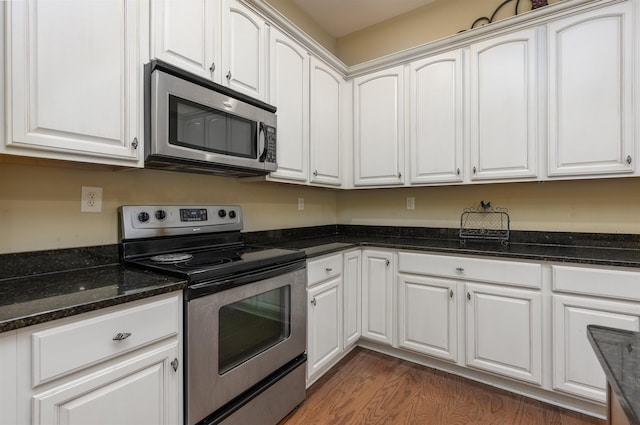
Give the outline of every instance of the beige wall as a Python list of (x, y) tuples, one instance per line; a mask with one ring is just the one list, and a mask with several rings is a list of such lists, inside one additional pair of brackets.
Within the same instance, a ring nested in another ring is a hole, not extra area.
[[(423, 7), (370, 27), (336, 39), (333, 38), (327, 33), (291, 0), (265, 0), (273, 7), (335, 55), (347, 65), (353, 65), (449, 36), (469, 28), (476, 19), (484, 16), (489, 17), (504, 0), (440, 0)], [(514, 15), (515, 0), (501, 9), (495, 21)], [(522, 0), (519, 6), (520, 14), (531, 9), (531, 0)], [(562, 0), (548, 0), (549, 5)]]
[(335, 55), (337, 53), (336, 48), (336, 39), (334, 38), (325, 31), (291, 0), (264, 0), (270, 5), (286, 17), (299, 28), (320, 44), (330, 52)]
[[(341, 224), (382, 225), (397, 225), (459, 228), (460, 216), (464, 208), (477, 207), (481, 200), (491, 202), (493, 206), (507, 208), (511, 219), (511, 228), (516, 230), (563, 231), (607, 233), (627, 233), (640, 234), (640, 182), (640, 178), (614, 179), (497, 184), (366, 190), (339, 192), (337, 199), (337, 221)], [(415, 210), (406, 210), (406, 197), (415, 197)]]
[[(116, 207), (124, 204), (217, 203), (239, 204), (243, 208), (246, 231), (309, 226), (335, 223), (336, 193), (328, 190), (261, 182), (244, 182), (238, 179), (192, 174), (145, 170), (120, 171), (116, 172), (72, 169), (0, 163), (0, 253), (20, 252), (118, 243)], [(103, 187), (103, 213), (80, 213), (80, 195), (82, 185)], [(297, 197), (305, 198), (305, 211), (297, 211)]]

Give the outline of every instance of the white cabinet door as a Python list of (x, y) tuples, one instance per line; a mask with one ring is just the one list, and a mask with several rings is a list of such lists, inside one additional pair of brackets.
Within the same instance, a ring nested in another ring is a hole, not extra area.
[(585, 175), (611, 173), (630, 173), (634, 171), (634, 163), (633, 66), (633, 6), (630, 1), (549, 23), (549, 85), (549, 159), (548, 172), (550, 176)]
[(266, 23), (261, 17), (235, 0), (223, 0), (222, 21), (222, 79), (224, 84), (233, 89), (258, 99), (266, 100), (266, 66), (267, 62), (266, 47), (267, 40), (266, 31)]
[(342, 280), (340, 276), (308, 289), (308, 341), (307, 346), (308, 352), (307, 377), (308, 381), (325, 366), (331, 363), (342, 352)]
[(540, 385), (542, 374), (542, 335), (541, 296), (539, 291), (507, 288), (493, 285), (467, 284), (466, 303), (466, 323), (467, 365), (473, 367), (531, 383)]
[(358, 186), (377, 185), (395, 185), (403, 183), (404, 116), (403, 73), (403, 66), (397, 66), (392, 68), (371, 73), (354, 79), (354, 185)]
[(456, 50), (410, 63), (410, 132), (409, 143), (410, 184), (454, 182), (462, 181), (464, 123), (463, 104), (463, 73), (462, 50)]
[(393, 254), (389, 252), (372, 250), (364, 250), (362, 256), (363, 265), (362, 284), (362, 337), (375, 341), (391, 345), (393, 341), (392, 337), (393, 321), (393, 307), (394, 303), (392, 283), (393, 269)]
[(337, 186), (342, 185), (342, 124), (343, 120), (342, 99), (342, 91), (344, 84), (344, 79), (337, 72), (321, 61), (312, 56), (311, 61), (310, 86), (310, 182), (319, 184)]
[(108, 0), (97, 2), (78, 0), (63, 1), (21, 0), (5, 3), (6, 11), (10, 24), (8, 63), (9, 75), (7, 91), (11, 100), (8, 122), (11, 136), (0, 150), (22, 155), (117, 165), (142, 166), (142, 77), (142, 64), (148, 42), (148, 32), (139, 30), (148, 17), (148, 3), (134, 0)]
[(506, 35), (494, 37), (482, 42), (472, 44), (470, 48), (470, 110), (470, 141), (471, 155), (469, 164), (471, 180), (477, 180), (522, 178), (533, 178), (537, 176), (537, 64), (536, 29), (526, 29)]
[(277, 107), (278, 126), (277, 131), (277, 158), (278, 168), (276, 172), (271, 173), (272, 177), (302, 182), (306, 182), (308, 178), (309, 115), (309, 54), (304, 48), (287, 36), (274, 28), (271, 31), (270, 55), (271, 61), (271, 95), (270, 102)]
[(9, 331), (0, 334), (0, 363), (3, 367), (0, 370), (0, 424), (5, 425), (17, 424), (17, 370), (16, 366), (17, 362), (17, 335), (16, 331)]
[(362, 262), (361, 257), (361, 251), (357, 251), (349, 252), (344, 254), (343, 294), (344, 310), (344, 314), (343, 318), (344, 324), (344, 342), (343, 346), (347, 347), (356, 343), (361, 335), (362, 294), (361, 285), (362, 284), (361, 275)]
[(155, 350), (142, 352), (140, 356), (116, 364), (33, 396), (32, 400), (33, 410), (32, 423), (36, 425), (42, 424), (53, 425), (119, 424), (123, 425), (160, 424), (170, 425), (181, 423), (179, 403), (183, 402), (177, 390), (179, 386), (179, 372), (172, 367), (171, 362), (179, 357), (178, 343), (174, 342)]
[(582, 297), (553, 295), (554, 328), (553, 343), (553, 385), (554, 389), (603, 403), (606, 403), (606, 378), (598, 360), (587, 337), (587, 326), (592, 324), (639, 332), (640, 328), (640, 304), (634, 303), (629, 303)]
[(153, 0), (151, 6), (152, 57), (159, 59), (204, 78), (220, 81), (221, 70), (215, 68), (220, 66), (220, 0)]
[(457, 311), (456, 282), (451, 280), (439, 279), (431, 277), (400, 274), (398, 278), (399, 292), (398, 308), (399, 326), (399, 346), (415, 351), (451, 361), (457, 361)]

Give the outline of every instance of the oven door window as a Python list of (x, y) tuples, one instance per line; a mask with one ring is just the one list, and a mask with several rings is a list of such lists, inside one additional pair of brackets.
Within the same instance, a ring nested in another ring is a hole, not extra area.
[(169, 144), (230, 156), (249, 158), (257, 158), (257, 134), (258, 126), (256, 122), (171, 95), (169, 95)]
[(219, 356), (218, 373), (222, 375), (241, 364), (290, 337), (290, 286), (285, 286), (222, 307), (219, 311)]

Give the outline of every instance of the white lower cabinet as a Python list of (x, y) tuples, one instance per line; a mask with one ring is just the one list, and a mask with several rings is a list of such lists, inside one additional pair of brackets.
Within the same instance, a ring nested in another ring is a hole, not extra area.
[(17, 335), (16, 331), (9, 331), (4, 333), (0, 333), (0, 363), (3, 367), (0, 370), (0, 425), (8, 425), (17, 424), (17, 413), (16, 409), (17, 405), (16, 391), (17, 383), (17, 371), (15, 366), (17, 362), (16, 353), (16, 347)]
[(31, 424), (120, 424), (125, 425), (154, 424), (170, 425), (182, 423), (182, 293), (173, 293), (21, 329), (17, 335), (17, 419), (16, 423)]
[(354, 345), (359, 339), (361, 335), (362, 294), (361, 283), (361, 269), (362, 259), (360, 250), (344, 253), (344, 260), (343, 292), (344, 310), (344, 327), (343, 344), (345, 348)]
[(337, 361), (342, 352), (343, 347), (342, 342), (343, 312), (342, 295), (342, 254), (336, 254), (309, 261), (307, 265), (308, 281), (307, 298), (308, 302), (307, 307), (307, 382), (312, 382), (316, 379)]
[(148, 424), (174, 424), (181, 419), (175, 414), (180, 411), (178, 403), (183, 402), (178, 397), (180, 385), (177, 371), (173, 370), (171, 362), (179, 357), (179, 348), (176, 340), (167, 345), (124, 361), (116, 363), (96, 372), (37, 394), (33, 395), (33, 425), (57, 424), (64, 425), (109, 424), (135, 425)]
[(554, 390), (602, 403), (606, 403), (606, 378), (587, 337), (587, 326), (591, 324), (640, 332), (640, 272), (632, 270), (612, 269), (589, 267), (554, 266), (553, 271), (553, 358), (553, 386)]
[(394, 309), (393, 286), (393, 253), (388, 251), (368, 250), (363, 250), (362, 259), (363, 263), (362, 286), (362, 337), (370, 340), (389, 345), (393, 344), (393, 313)]
[(494, 285), (474, 284), (466, 284), (466, 346), (467, 355), (466, 364), (471, 367), (480, 369), (539, 385), (542, 379), (542, 322), (541, 295), (539, 291), (508, 288)]
[(408, 349), (446, 360), (457, 361), (457, 310), (456, 281), (441, 279), (425, 276), (398, 274), (398, 285), (399, 347)]

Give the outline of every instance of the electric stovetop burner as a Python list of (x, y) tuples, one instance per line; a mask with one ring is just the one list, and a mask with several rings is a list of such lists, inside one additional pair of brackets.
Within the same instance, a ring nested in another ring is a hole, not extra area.
[(124, 206), (120, 208), (121, 232), (122, 239), (121, 250), (122, 260), (126, 263), (185, 278), (190, 285), (255, 272), (291, 262), (303, 260), (306, 256), (303, 251), (275, 248), (244, 244), (242, 234), (242, 210), (237, 206), (197, 205), (199, 206)]

